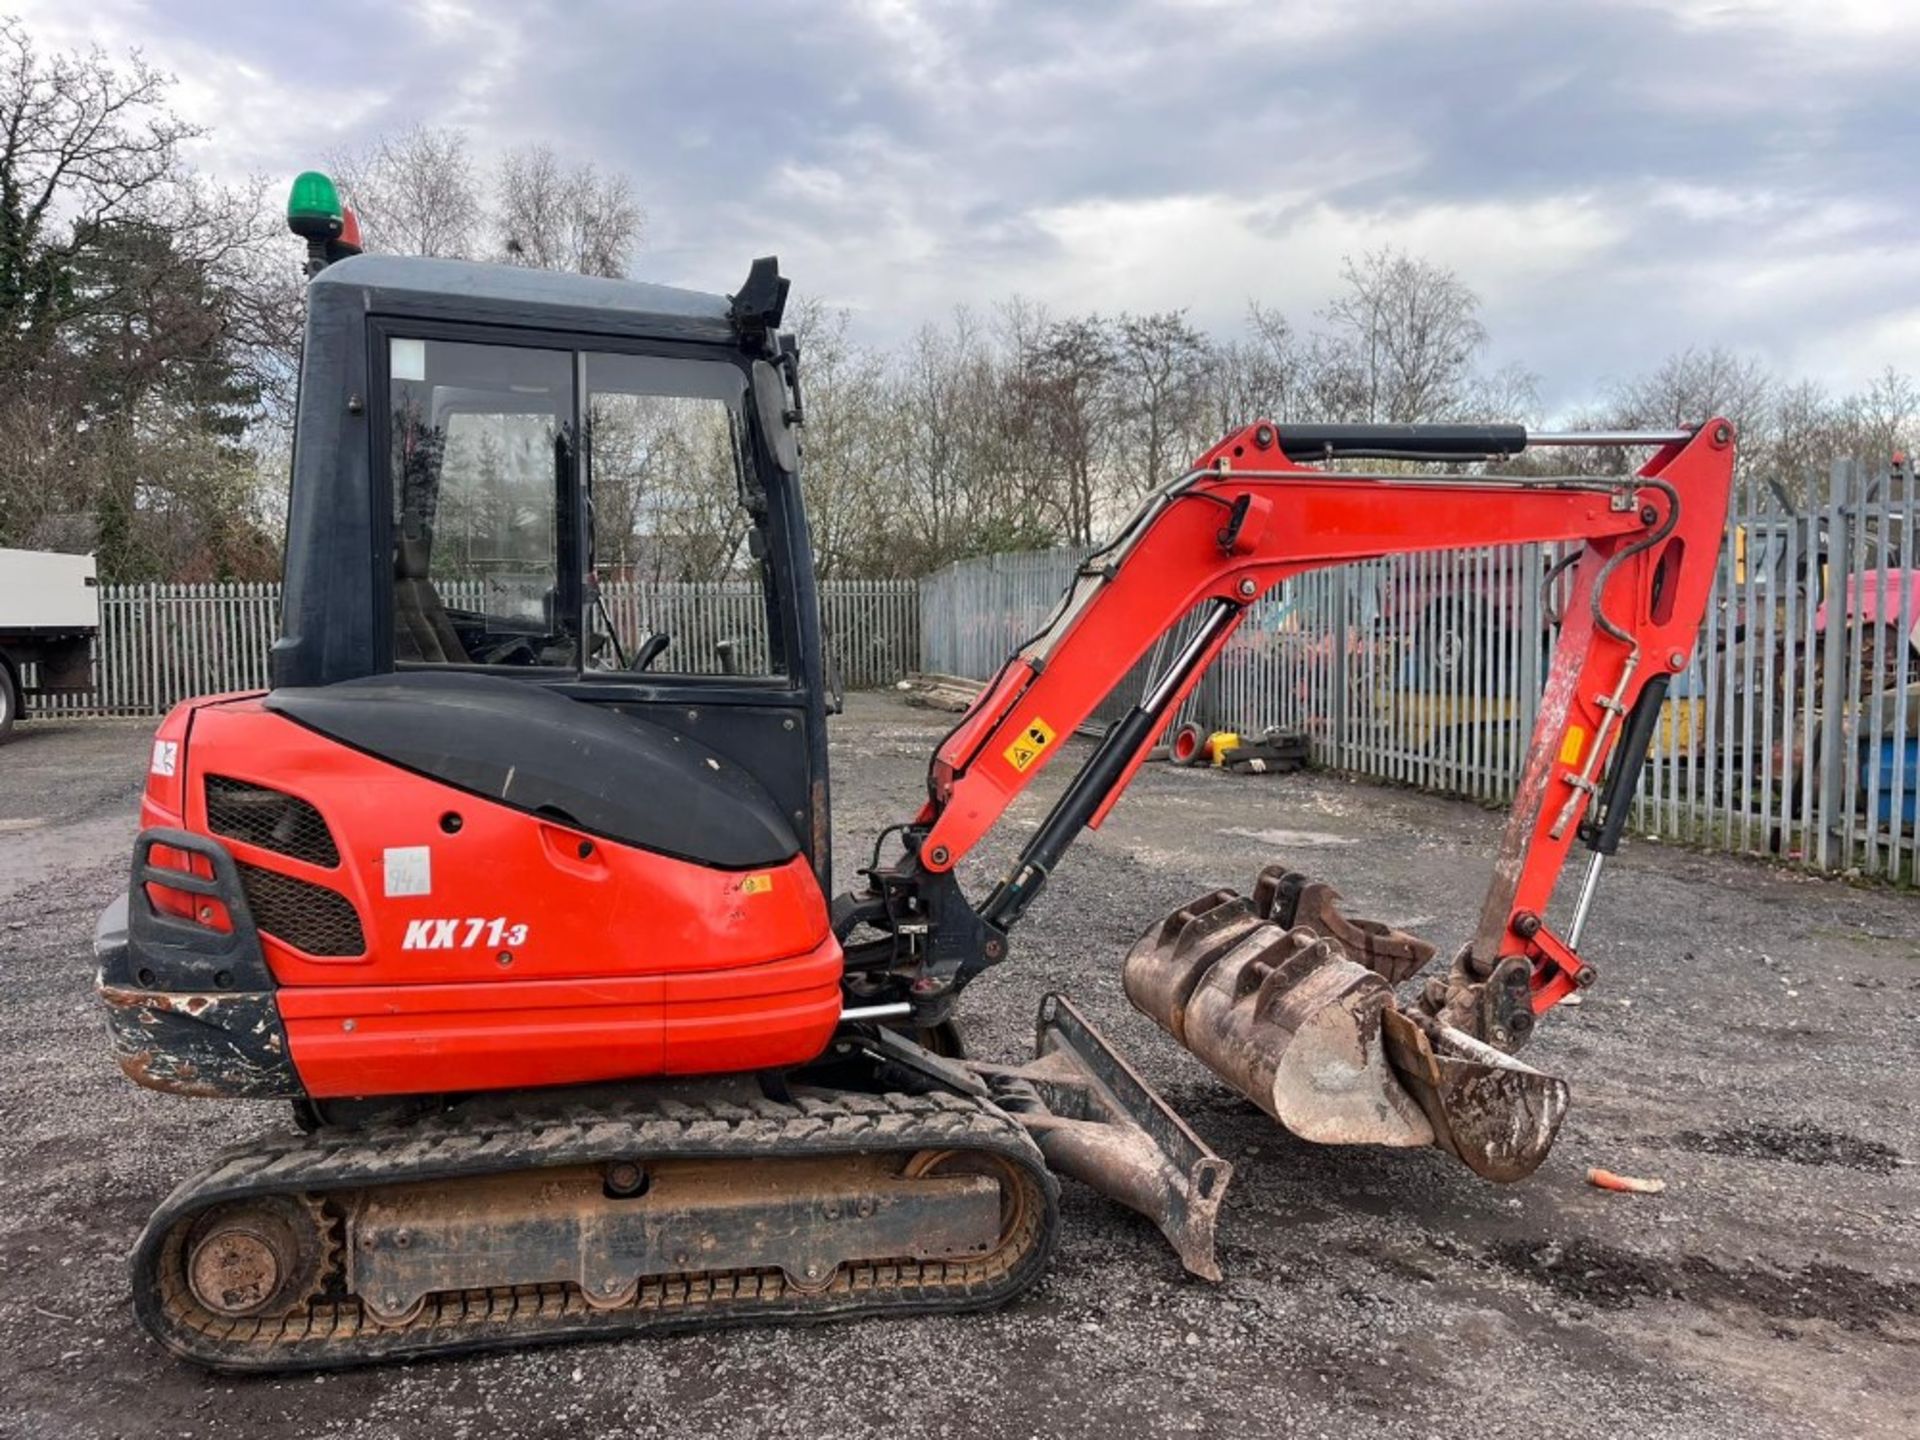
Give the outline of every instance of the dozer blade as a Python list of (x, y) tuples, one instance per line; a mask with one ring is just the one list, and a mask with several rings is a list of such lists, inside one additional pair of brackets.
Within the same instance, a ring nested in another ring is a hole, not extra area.
[(1161, 1230), (1189, 1272), (1213, 1282), (1222, 1278), (1215, 1254), (1215, 1220), (1233, 1172), (1231, 1164), (1216, 1155), (1063, 995), (1048, 994), (1040, 1006), (1034, 1061), (1017, 1067), (968, 1062), (965, 1068), (985, 1079), (995, 1101), (1025, 1127), (1051, 1167), (1147, 1217)]
[(1395, 1008), (1391, 982), (1409, 978), (1432, 957), (1432, 947), (1400, 931), (1341, 914), (1338, 893), (1275, 866), (1267, 869), (1250, 899), (1218, 890), (1175, 912), (1134, 946), (1125, 963), (1124, 984), (1129, 1000), (1224, 1080), (1299, 1137), (1322, 1144), (1436, 1145), (1491, 1180), (1521, 1179), (1543, 1159), (1566, 1108), (1565, 1085), (1460, 1032), (1434, 1024), (1437, 1041)]

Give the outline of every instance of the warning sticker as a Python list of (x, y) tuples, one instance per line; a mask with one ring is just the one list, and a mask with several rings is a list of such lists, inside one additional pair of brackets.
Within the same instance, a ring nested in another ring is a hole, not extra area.
[(1586, 731), (1581, 725), (1570, 725), (1564, 736), (1559, 753), (1559, 760), (1562, 765), (1574, 766), (1579, 764), (1586, 739)]
[(1005, 759), (1018, 772), (1024, 773), (1040, 758), (1055, 739), (1055, 731), (1043, 720), (1036, 716), (1025, 725), (1022, 731), (1004, 752)]
[(773, 888), (773, 875), (765, 873), (746, 876), (740, 883), (738, 889), (741, 894), (762, 894), (771, 892)]

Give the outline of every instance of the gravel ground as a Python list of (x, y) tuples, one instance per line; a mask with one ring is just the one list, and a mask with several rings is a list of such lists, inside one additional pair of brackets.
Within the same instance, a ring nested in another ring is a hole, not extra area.
[[(1106, 828), (1080, 843), (1015, 939), (1014, 960), (972, 987), (963, 1016), (975, 1054), (1016, 1059), (1043, 991), (1067, 989), (1238, 1171), (1220, 1226), (1224, 1285), (1190, 1281), (1148, 1224), (1069, 1182), (1062, 1241), (1047, 1280), (996, 1315), (579, 1346), (288, 1380), (214, 1380), (169, 1359), (131, 1321), (123, 1258), (148, 1210), (216, 1148), (285, 1121), (283, 1108), (184, 1101), (131, 1087), (108, 1059), (91, 991), (87, 942), (96, 912), (123, 882), (148, 725), (29, 725), (0, 756), (0, 940), (10, 1037), (0, 1049), (0, 1170), (14, 1187), (0, 1220), (0, 1433), (9, 1436), (469, 1436), (669, 1432), (677, 1436), (1368, 1436), (1911, 1436), (1920, 1433), (1920, 1009), (1920, 901), (1803, 877), (1756, 863), (1633, 843), (1610, 870), (1587, 942), (1603, 978), (1584, 1006), (1550, 1016), (1528, 1057), (1571, 1078), (1575, 1105), (1555, 1153), (1529, 1182), (1496, 1189), (1437, 1152), (1340, 1151), (1298, 1143), (1215, 1083), (1120, 996), (1117, 962), (1137, 934), (1169, 908), (1282, 857), (1339, 885), (1354, 907), (1453, 945), (1468, 931), (1501, 817), (1475, 807), (1318, 776), (1243, 778), (1149, 766)], [(841, 875), (850, 876), (876, 827), (908, 813), (945, 718), (860, 696), (834, 735)], [(1033, 826), (1069, 767), (1055, 764), (968, 873), (977, 887)], [(1583, 1183), (1589, 1164), (1668, 1181), (1657, 1198), (1602, 1193)]]

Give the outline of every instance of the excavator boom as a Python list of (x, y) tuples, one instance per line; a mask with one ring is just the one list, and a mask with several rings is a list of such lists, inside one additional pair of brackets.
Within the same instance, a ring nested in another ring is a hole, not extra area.
[[(1344, 914), (1337, 894), (1281, 867), (1269, 867), (1249, 900), (1223, 890), (1181, 909), (1144, 938), (1124, 967), (1129, 998), (1212, 1069), (1301, 1136), (1330, 1143), (1439, 1144), (1491, 1179), (1519, 1179), (1543, 1159), (1566, 1108), (1566, 1086), (1513, 1058), (1540, 1014), (1596, 976), (1575, 948), (1600, 861), (1616, 844), (1669, 678), (1686, 666), (1708, 598), (1733, 473), (1733, 428), (1717, 418), (1692, 431), (1528, 436), (1516, 427), (1245, 426), (1151, 496), (1113, 542), (1086, 560), (1050, 622), (1010, 658), (935, 752), (926, 803), (907, 832), (907, 861), (875, 882), (888, 897), (938, 895), (928, 913), (953, 925), (952, 872), (1136, 663), (1185, 621), (1185, 643), (1104, 738), (972, 919), (981, 938), (976, 952), (934, 941), (902, 965), (896, 935), (885, 959), (910, 978), (916, 1013), (931, 1013), (1007, 949), (1006, 933), (1038, 895), (1074, 837), (1103, 820), (1172, 716), (1254, 603), (1281, 582), (1312, 569), (1397, 554), (1532, 541), (1569, 547), (1548, 580), (1564, 575), (1568, 593), (1542, 701), (1476, 931), (1445, 977), (1430, 979), (1415, 1005), (1402, 1008), (1392, 993), (1434, 954), (1426, 942)], [(1535, 444), (1652, 448), (1652, 457), (1631, 475), (1560, 477), (1346, 473), (1310, 468), (1302, 459), (1498, 460)], [(1577, 917), (1565, 935), (1545, 919), (1555, 884), (1576, 839), (1595, 854)]]

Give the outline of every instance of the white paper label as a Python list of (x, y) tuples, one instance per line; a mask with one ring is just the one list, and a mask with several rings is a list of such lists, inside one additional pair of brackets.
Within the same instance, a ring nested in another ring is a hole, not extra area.
[(386, 897), (424, 896), (431, 894), (431, 854), (429, 846), (388, 848), (384, 850), (384, 884)]
[(178, 741), (154, 740), (150, 773), (164, 777), (172, 777), (176, 774)]
[(426, 379), (426, 360), (425, 341), (420, 339), (394, 338), (390, 341), (389, 369), (391, 380), (422, 382)]

